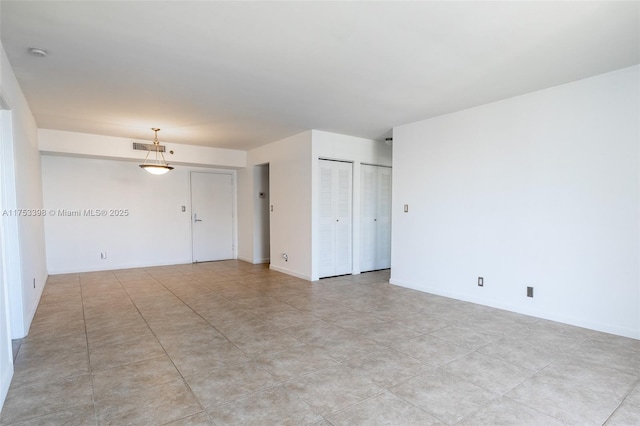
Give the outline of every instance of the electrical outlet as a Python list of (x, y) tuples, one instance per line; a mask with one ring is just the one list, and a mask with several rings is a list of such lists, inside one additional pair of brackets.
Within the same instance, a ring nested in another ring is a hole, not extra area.
[(484, 281), (483, 277), (478, 277), (477, 285), (481, 287), (483, 287), (484, 283)]
[(105, 252), (101, 252), (100, 258), (103, 260), (107, 259), (107, 253)]
[(531, 297), (531, 298), (535, 297), (533, 295), (533, 287), (527, 287), (527, 297)]

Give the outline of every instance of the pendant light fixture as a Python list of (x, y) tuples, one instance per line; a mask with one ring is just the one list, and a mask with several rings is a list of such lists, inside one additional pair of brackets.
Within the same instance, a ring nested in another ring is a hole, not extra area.
[(153, 144), (155, 152), (155, 160), (148, 161), (151, 150), (148, 151), (143, 164), (139, 166), (148, 172), (155, 175), (159, 175), (164, 174), (173, 169), (173, 167), (169, 166), (165, 159), (160, 147), (157, 135), (159, 128), (151, 128), (155, 133)]

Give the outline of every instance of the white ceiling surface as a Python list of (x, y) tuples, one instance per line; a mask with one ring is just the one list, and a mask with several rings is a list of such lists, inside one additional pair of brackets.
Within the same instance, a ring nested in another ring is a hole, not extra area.
[[(640, 2), (302, 2), (6, 1), (1, 1), (1, 39), (34, 114), (38, 127), (151, 140), (150, 127), (161, 127), (160, 141), (240, 149), (249, 149), (311, 128), (375, 139), (387, 137), (395, 126), (479, 105), (640, 63)], [(27, 55), (29, 46), (48, 49), (49, 57), (39, 58)]]

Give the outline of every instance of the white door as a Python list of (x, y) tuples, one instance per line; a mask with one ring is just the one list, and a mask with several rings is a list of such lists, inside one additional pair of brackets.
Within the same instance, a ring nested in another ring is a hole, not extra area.
[(192, 262), (201, 262), (230, 259), (234, 258), (233, 235), (234, 224), (233, 209), (233, 175), (224, 173), (191, 172), (191, 202), (192, 224)]
[(392, 206), (391, 202), (392, 190), (392, 168), (383, 166), (378, 167), (377, 218), (376, 222), (377, 226), (376, 235), (376, 262), (375, 269), (387, 269), (391, 267), (391, 222)]
[(319, 277), (325, 277), (352, 273), (352, 163), (326, 160), (319, 160), (320, 183), (319, 218)]
[[(2, 244), (0, 244), (0, 329), (0, 371), (5, 371), (9, 372), (12, 368), (13, 360), (12, 344), (11, 340), (9, 324), (9, 311), (7, 283), (4, 280), (3, 269)], [(6, 385), (8, 388), (8, 383), (1, 382), (4, 378), (0, 376), (0, 387)], [(8, 380), (11, 375), (7, 373), (4, 377)]]
[(391, 251), (391, 168), (382, 166), (362, 165), (361, 170), (361, 209), (360, 268), (361, 272), (390, 268)]
[(368, 165), (361, 165), (361, 208), (360, 231), (360, 268), (361, 272), (371, 271), (376, 269), (376, 255), (377, 203), (376, 197), (377, 177), (377, 167)]
[(318, 266), (319, 277), (333, 276), (334, 266), (335, 248), (333, 206), (333, 168), (331, 163), (320, 159), (319, 171), (320, 175), (319, 206), (319, 230), (318, 234), (319, 242), (318, 248), (319, 252), (318, 256), (319, 268)]

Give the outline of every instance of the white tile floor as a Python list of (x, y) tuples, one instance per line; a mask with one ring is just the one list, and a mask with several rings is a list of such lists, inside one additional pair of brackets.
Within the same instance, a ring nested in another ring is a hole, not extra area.
[(388, 284), (388, 270), (311, 283), (239, 261), (222, 262), (55, 276), (49, 279), (30, 332), (18, 351), (15, 376), (0, 418), (1, 425), (137, 425), (160, 424), (185, 425), (418, 425), (441, 424), (482, 425), (640, 425), (640, 341), (609, 335), (409, 290)]

